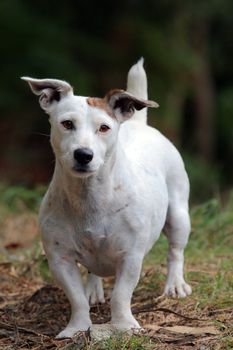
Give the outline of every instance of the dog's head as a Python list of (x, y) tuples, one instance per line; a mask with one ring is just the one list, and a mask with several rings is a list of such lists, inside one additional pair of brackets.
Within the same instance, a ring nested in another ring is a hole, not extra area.
[(67, 171), (77, 177), (87, 177), (97, 172), (104, 164), (114, 151), (117, 140), (118, 131), (121, 123), (127, 120), (133, 116), (135, 110), (140, 110), (146, 107), (157, 107), (156, 102), (139, 99), (123, 90), (112, 90), (103, 98), (99, 98), (83, 97), (74, 95), (72, 87), (67, 82), (53, 79), (36, 79), (24, 77), (22, 79), (28, 82), (34, 94), (38, 95), (40, 104), (43, 110), (50, 116), (51, 130), (51, 143), (57, 159), (60, 163), (64, 171)]

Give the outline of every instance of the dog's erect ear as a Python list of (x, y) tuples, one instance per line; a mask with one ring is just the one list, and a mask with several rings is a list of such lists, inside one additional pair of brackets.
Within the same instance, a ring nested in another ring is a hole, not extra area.
[(30, 86), (33, 93), (39, 96), (40, 107), (46, 111), (54, 101), (59, 101), (64, 97), (68, 95), (73, 93), (73, 90), (69, 83), (66, 82), (61, 80), (53, 79), (36, 79), (28, 77), (23, 77), (20, 79), (27, 81)]
[(117, 119), (121, 122), (128, 119), (134, 114), (135, 110), (140, 110), (147, 107), (152, 107), (156, 108), (160, 106), (157, 103), (153, 101), (140, 99), (135, 97), (129, 93), (123, 90), (111, 90), (105, 97), (105, 98), (107, 102), (114, 114)]

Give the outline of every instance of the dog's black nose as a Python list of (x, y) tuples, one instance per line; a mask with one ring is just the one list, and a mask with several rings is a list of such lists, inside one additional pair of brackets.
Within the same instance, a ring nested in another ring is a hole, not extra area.
[(79, 148), (74, 151), (74, 159), (81, 165), (85, 165), (89, 163), (93, 158), (94, 155), (92, 150), (88, 148)]

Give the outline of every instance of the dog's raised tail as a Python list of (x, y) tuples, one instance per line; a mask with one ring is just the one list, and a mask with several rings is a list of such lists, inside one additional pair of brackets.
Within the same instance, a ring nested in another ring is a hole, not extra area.
[[(146, 73), (143, 66), (144, 62), (143, 56), (138, 62), (131, 67), (128, 73), (127, 84), (127, 91), (136, 97), (139, 98), (146, 100), (148, 99), (147, 84), (147, 78)], [(147, 122), (147, 108), (145, 108), (139, 111), (135, 111), (133, 118), (145, 123)]]

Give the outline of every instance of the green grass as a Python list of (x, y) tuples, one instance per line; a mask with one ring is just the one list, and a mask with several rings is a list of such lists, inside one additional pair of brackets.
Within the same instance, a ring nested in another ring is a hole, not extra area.
[(198, 271), (194, 272), (190, 271), (187, 275), (191, 281), (194, 279), (198, 282), (194, 290), (200, 299), (200, 306), (226, 307), (233, 305), (233, 281), (232, 268), (233, 262), (232, 258), (233, 246), (233, 196), (231, 196), (226, 206), (222, 207), (219, 201), (215, 199), (192, 209), (191, 213), (192, 217), (193, 228), (189, 244), (186, 251), (188, 269), (194, 265)]
[(139, 337), (134, 335), (132, 336), (119, 332), (114, 335), (114, 336), (102, 341), (92, 343), (90, 349), (95, 350), (147, 350), (151, 350), (154, 348), (154, 344), (155, 343), (151, 342), (150, 338), (145, 336), (141, 336)]
[[(233, 250), (233, 196), (230, 196), (228, 203), (224, 206), (216, 199), (211, 200), (201, 205), (191, 208), (192, 230), (188, 244), (185, 251), (185, 262), (186, 277), (193, 287), (193, 294), (199, 301), (199, 306), (204, 307), (208, 305), (223, 307), (233, 305), (233, 276), (232, 272), (233, 260), (232, 256)], [(144, 264), (144, 268), (154, 265), (158, 268), (158, 272), (151, 279), (151, 283), (147, 288), (156, 287), (165, 281), (164, 268), (161, 272), (161, 265), (166, 266), (166, 258), (168, 245), (165, 237), (162, 234), (159, 240), (146, 258)]]
[(38, 210), (40, 204), (43, 196), (46, 190), (45, 186), (37, 186), (34, 188), (28, 188), (22, 185), (8, 186), (2, 183), (0, 185), (0, 207), (1, 211), (8, 212), (15, 212), (17, 213), (27, 211), (27, 210), (34, 211)]

